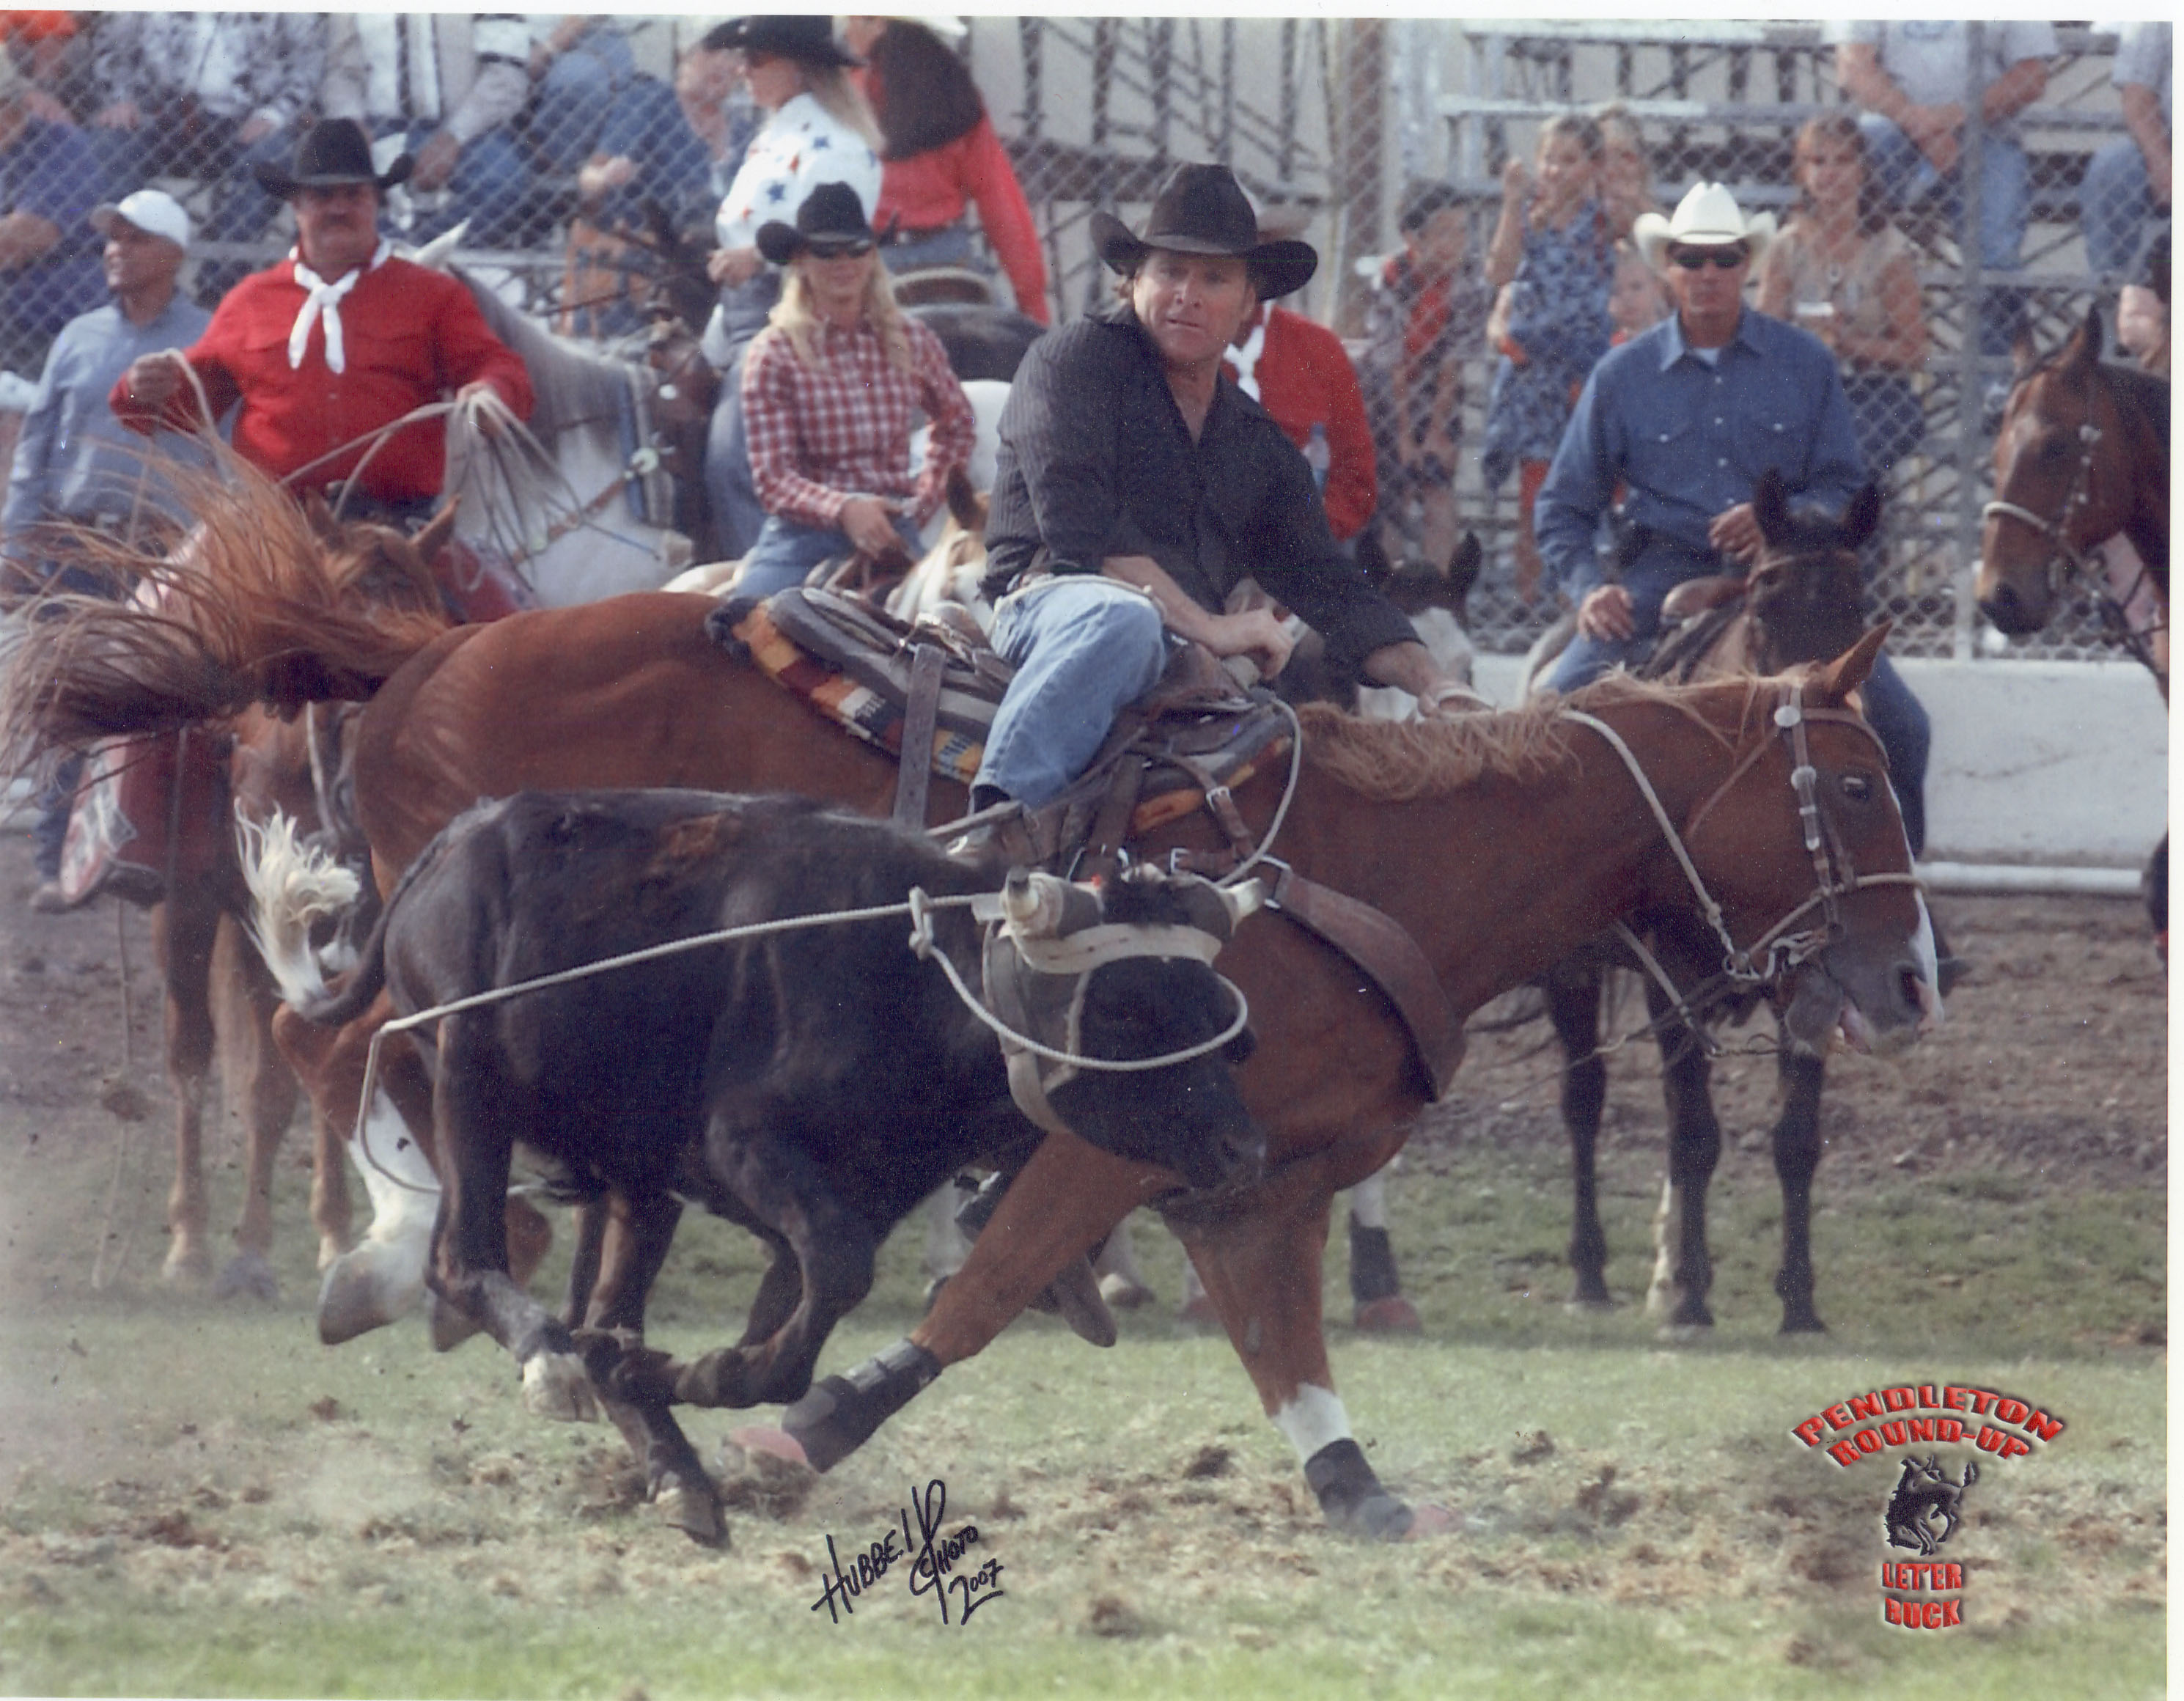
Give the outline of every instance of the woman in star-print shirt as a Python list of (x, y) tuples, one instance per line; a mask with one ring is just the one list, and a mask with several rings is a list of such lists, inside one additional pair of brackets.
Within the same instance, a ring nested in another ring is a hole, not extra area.
[(741, 355), (778, 299), (780, 277), (763, 263), (755, 244), (758, 228), (771, 221), (789, 220), (819, 183), (844, 182), (855, 192), (868, 220), (876, 209), (881, 180), (878, 126), (867, 103), (844, 73), (858, 62), (833, 42), (828, 17), (762, 16), (732, 19), (704, 38), (706, 47), (740, 49), (753, 101), (766, 114), (716, 215), (716, 248), (708, 265), (721, 297), (703, 338), (705, 355), (725, 376), (708, 438), (706, 482), (717, 546), (722, 560), (743, 555), (755, 539), (766, 516), (754, 491), (740, 403)]

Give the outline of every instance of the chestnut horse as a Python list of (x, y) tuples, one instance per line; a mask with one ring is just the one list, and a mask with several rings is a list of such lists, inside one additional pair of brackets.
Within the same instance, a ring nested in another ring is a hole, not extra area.
[[(1976, 594), (1981, 611), (2001, 632), (2020, 637), (2042, 630), (2061, 605), (2065, 583), (2075, 576), (2120, 611), (2126, 643), (2167, 691), (2169, 576), (2169, 383), (2160, 377), (2099, 360), (2103, 322), (2097, 305), (2061, 349), (2021, 376), (2010, 394), (1995, 446), (1995, 499), (1986, 505)], [(2114, 584), (2098, 552), (2126, 539), (2140, 564), (2133, 578)]]
[[(1925, 926), (1878, 745), (1846, 704), (1879, 647), (1880, 633), (1804, 678), (1684, 689), (1604, 684), (1568, 705), (1419, 728), (1362, 722), (1313, 710), (1275, 865), (1393, 917), (1446, 1008), (1435, 1063), (1448, 1068), (1462, 1018), (1493, 996), (1542, 971), (1618, 916), (1701, 907), (1781, 979), (1793, 1029), (1817, 1045), (1850, 1003), (1877, 1035), (1910, 1034), (1922, 1016), (1916, 941)], [(705, 635), (710, 599), (648, 593), (453, 630), (423, 644), (254, 584), (198, 586), (206, 641), (158, 634), (174, 653), (163, 677), (142, 644), (126, 683), (141, 712), (171, 684), (161, 713), (178, 720), (242, 700), (370, 694), (354, 752), (359, 810), (382, 890), (443, 824), (482, 795), (638, 784), (802, 793), (883, 813), (894, 789), (893, 761), (826, 724)], [(829, 1378), (793, 1430), (816, 1464), (831, 1464), (941, 1368), (972, 1354), (1139, 1203), (1166, 1204), (1270, 1415), (1295, 1447), (1331, 1521), (1379, 1536), (1403, 1534), (1414, 1514), (1379, 1485), (1350, 1435), (1321, 1338), (1319, 1269), (1331, 1196), (1384, 1164), (1435, 1089), (1410, 1035), (1348, 960), (1296, 929), (1262, 923), (1242, 932), (1223, 966), (1251, 996), (1262, 1045), (1241, 1076), (1248, 1105), (1270, 1138), (1268, 1180), (1214, 1205), (1176, 1200), (1169, 1172), (1112, 1157), (1067, 1135), (1050, 1135), (1009, 1190), (966, 1265), (911, 1339), (851, 1383)], [(65, 643), (32, 654), (13, 698), (49, 738), (109, 711), (65, 667)], [(1210, 819), (1163, 828), (1144, 854), (1226, 848)], [(1269, 770), (1238, 791), (1235, 802), (1263, 832), (1287, 777)], [(962, 789), (935, 778), (939, 811), (961, 810)]]

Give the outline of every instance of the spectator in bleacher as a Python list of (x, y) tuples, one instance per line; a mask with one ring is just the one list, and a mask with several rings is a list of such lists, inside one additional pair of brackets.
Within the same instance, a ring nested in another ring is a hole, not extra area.
[[(777, 220), (760, 226), (755, 239), (766, 260), (788, 271), (767, 329), (751, 343), (741, 378), (755, 487), (769, 515), (737, 578), (737, 595), (762, 598), (798, 583), (819, 564), (860, 551), (871, 557), (922, 554), (919, 529), (944, 505), (948, 473), (968, 461), (976, 436), (976, 417), (936, 333), (899, 309), (859, 196), (846, 183), (825, 183), (805, 200), (792, 225)], [(921, 415), (932, 426), (922, 469), (909, 472), (911, 439)]]
[(1917, 446), (1924, 435), (1924, 411), (1912, 378), (1926, 360), (1929, 337), (1911, 243), (1887, 219), (1867, 166), (1863, 131), (1852, 117), (1838, 113), (1812, 119), (1798, 132), (1792, 156), (1800, 201), (1787, 228), (1769, 245), (1758, 270), (1757, 306), (1761, 312), (1791, 321), (1819, 337), (1837, 357), (1863, 452), (1878, 477)]
[[(212, 211), (199, 233), (214, 242), (250, 243), (262, 236), (279, 207), (254, 176), (259, 165), (277, 166), (296, 145), (301, 121), (318, 98), (326, 70), (328, 18), (315, 13), (146, 12), (103, 14), (99, 22), (92, 59), (99, 103), (89, 125), (108, 181), (140, 184), (161, 176), (192, 177), (214, 187)], [(235, 260), (203, 264), (197, 282), (201, 298), (214, 299), (249, 267)]]
[(406, 152), (414, 160), (401, 204), (414, 194), (447, 192), (443, 205), (408, 217), (404, 235), (421, 244), (467, 220), (466, 243), (482, 248), (508, 246), (515, 240), (532, 174), (514, 125), (530, 97), (531, 25), (520, 14), (393, 14), (367, 12), (334, 18), (321, 104), (325, 116), (358, 121), (373, 137), (375, 157), (382, 169)]
[(572, 185), (578, 170), (594, 152), (610, 114), (625, 103), (638, 75), (625, 25), (613, 17), (599, 14), (569, 14), (543, 29), (535, 19), (528, 70), (536, 91), (524, 126), (533, 162), (543, 182), (557, 192)]
[(1618, 238), (1627, 238), (1639, 215), (1663, 211), (1654, 192), (1651, 164), (1637, 119), (1618, 102), (1602, 106), (1594, 115), (1604, 143), (1600, 171), (1602, 198), (1613, 231)]
[[(1261, 303), (1245, 321), (1223, 366), (1244, 393), (1259, 403), (1305, 455), (1320, 488), (1330, 533), (1346, 555), (1354, 554), (1355, 541), (1373, 514), (1378, 499), (1374, 445), (1358, 378), (1338, 335), (1302, 315), (1271, 303)], [(1296, 234), (1271, 219), (1262, 222), (1262, 233), (1272, 239)]]
[(1412, 555), (1402, 537), (1412, 504), (1420, 508), (1423, 530), (1416, 554), (1426, 564), (1445, 565), (1457, 545), (1459, 529), (1453, 487), (1462, 426), (1463, 367), (1480, 345), (1491, 298), (1478, 267), (1468, 261), (1465, 209), (1453, 187), (1443, 181), (1416, 185), (1405, 195), (1397, 220), (1405, 248), (1384, 263), (1368, 312), (1369, 349), (1365, 376), (1376, 438), (1381, 549), (1389, 560), (1400, 564)]
[(2170, 376), (2170, 235), (2166, 230), (2158, 232), (2148, 247), (2140, 282), (2126, 285), (2120, 293), (2116, 315), (2117, 343), (2143, 369), (2167, 379)]
[(869, 217), (878, 204), (881, 181), (880, 133), (865, 98), (845, 74), (857, 61), (834, 42), (828, 19), (816, 16), (753, 16), (731, 20), (703, 38), (708, 48), (740, 50), (751, 97), (766, 116), (715, 216), (716, 248), (708, 270), (721, 294), (703, 338), (707, 360), (725, 376), (709, 433), (705, 477), (711, 515), (723, 558), (740, 555), (755, 539), (766, 517), (751, 482), (750, 459), (742, 418), (740, 361), (749, 343), (765, 326), (779, 294), (779, 276), (766, 268), (755, 241), (760, 226), (793, 214), (822, 182), (846, 181)]
[[(1642, 254), (1665, 273), (1676, 313), (1605, 356), (1588, 378), (1539, 498), (1539, 540), (1549, 567), (1577, 608), (1576, 634), (1550, 676), (1552, 689), (1567, 694), (1618, 665), (1635, 666), (1651, 650), (1667, 593), (1685, 580), (1742, 571), (1763, 542), (1750, 500), (1759, 476), (1771, 467), (1783, 477), (1793, 500), (1840, 513), (1868, 476), (1837, 367), (1831, 353), (1812, 335), (1744, 307), (1743, 286), (1774, 236), (1771, 215), (1746, 217), (1725, 187), (1702, 182), (1687, 193), (1671, 219), (1643, 215), (1634, 233)], [(1912, 849), (1923, 848), (1923, 783), (1930, 735), (1925, 713), (1885, 657), (1877, 661), (1864, 694), (1867, 717), (1888, 753)], [(1625, 487), (1618, 537), (1619, 578), (1606, 582), (1594, 540), (1620, 486)]]
[(1049, 323), (1045, 264), (1028, 204), (967, 68), (936, 30), (960, 40), (965, 30), (958, 20), (851, 16), (844, 20), (844, 41), (866, 64), (859, 77), (883, 132), (883, 181), (875, 226), (882, 233), (883, 259), (894, 273), (928, 267), (987, 267), (973, 249), (964, 219), (967, 207), (975, 207), (987, 242), (1009, 279), (1019, 310), (1041, 325)]
[(2081, 222), (2089, 267), (2103, 286), (2115, 286), (2133, 275), (2136, 262), (2158, 226), (2168, 224), (2172, 193), (2172, 24), (2142, 22), (2121, 25), (2111, 77), (2129, 136), (2098, 148), (2088, 162), (2080, 192)]
[(1619, 346), (1665, 317), (1670, 308), (1659, 276), (1646, 261), (1632, 242), (1624, 237), (1615, 244), (1615, 275), (1610, 298), (1611, 346)]
[[(0, 526), (10, 590), (26, 585), (94, 595), (109, 588), (81, 567), (61, 565), (50, 527), (82, 528), (145, 545), (179, 532), (180, 501), (161, 469), (165, 461), (203, 462), (203, 452), (190, 440), (164, 433), (152, 448), (116, 421), (107, 404), (109, 389), (138, 354), (191, 343), (203, 332), (210, 315), (176, 290), (192, 232), (187, 213), (165, 192), (148, 188), (94, 209), (87, 222), (103, 235), (103, 273), (114, 300), (68, 322), (53, 343), (16, 445)], [(32, 832), (36, 869), (42, 879), (31, 906), (47, 913), (69, 907), (58, 885), (64, 838), (83, 761), (80, 755), (64, 761), (39, 800), (41, 813)]]
[(74, 14), (65, 11), (0, 11), (0, 42), (33, 86), (27, 100), (33, 115), (57, 123), (74, 123), (76, 118), (70, 105), (75, 81), (89, 63), (87, 32), (79, 29)]
[(47, 343), (68, 321), (100, 304), (103, 289), (98, 243), (86, 218), (102, 198), (103, 181), (93, 150), (80, 129), (36, 116), (31, 109), (32, 86), (7, 53), (0, 51), (0, 364), (26, 370), (45, 354)]
[(579, 207), (600, 229), (644, 229), (644, 202), (658, 201), (677, 232), (710, 225), (714, 210), (728, 190), (758, 120), (747, 102), (730, 104), (739, 83), (733, 53), (706, 48), (700, 42), (679, 55), (672, 88), (639, 75), (618, 98), (600, 134), (595, 151), (578, 173)]
[[(1935, 204), (1953, 220), (1962, 218), (1960, 172), (1967, 92), (1975, 81), (1965, 23), (1914, 20), (1904, 22), (1837, 22), (1826, 26), (1837, 44), (1837, 81), (1866, 112), (1860, 120), (1874, 175), (1890, 204), (1907, 209)], [(2029, 160), (2012, 120), (2045, 92), (2049, 60), (2058, 50), (2053, 26), (2045, 21), (1986, 23), (1983, 61), (1975, 70), (1983, 131), (1976, 251), (1982, 268), (1992, 272), (2017, 269), (2030, 215), (2031, 187)], [(2028, 337), (2023, 296), (2008, 287), (1987, 287), (1977, 314), (1981, 353), (1991, 358), (2009, 354)], [(1998, 377), (1989, 385), (1988, 410), (1997, 410), (2008, 384)], [(1960, 233), (1960, 246), (1974, 246)]]
[(1509, 292), (1489, 337), (1499, 355), (1487, 409), (1480, 469), (1488, 490), (1497, 489), (1513, 466), (1520, 474), (1514, 588), (1529, 603), (1535, 595), (1542, 565), (1534, 537), (1534, 503), (1585, 377), (1610, 345), (1614, 233), (1601, 199), (1599, 175), (1604, 145), (1599, 126), (1589, 118), (1566, 113), (1542, 125), (1535, 151), (1536, 181), (1514, 157), (1504, 169), (1502, 207), (1485, 261), (1489, 287)]

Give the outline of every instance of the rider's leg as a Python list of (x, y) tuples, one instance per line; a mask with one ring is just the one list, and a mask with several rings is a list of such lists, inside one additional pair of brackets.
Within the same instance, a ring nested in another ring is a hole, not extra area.
[(1909, 845), (1914, 856), (1923, 856), (1925, 836), (1924, 787), (1930, 745), (1930, 723), (1926, 712), (1885, 654), (1878, 656), (1862, 694), (1864, 714), (1888, 756), (1892, 784), (1897, 795)]
[(1162, 674), (1167, 655), (1160, 613), (1148, 596), (1117, 582), (1087, 574), (1052, 577), (1003, 599), (996, 609), (993, 647), (1018, 668), (995, 717), (976, 782), (978, 796), (994, 791), (1035, 807), (1049, 800), (1080, 772), (1104, 741), (1119, 710), (1151, 689)]

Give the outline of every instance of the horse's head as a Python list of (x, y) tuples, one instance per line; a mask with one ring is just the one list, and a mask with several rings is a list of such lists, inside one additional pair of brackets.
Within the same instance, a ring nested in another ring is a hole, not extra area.
[(1864, 630), (1861, 610), (1863, 583), (1859, 551), (1879, 527), (1881, 499), (1878, 485), (1869, 482), (1855, 495), (1840, 520), (1811, 510), (1791, 511), (1784, 482), (1772, 467), (1760, 477), (1753, 494), (1753, 511), (1764, 542), (1746, 581), (1746, 611), (1757, 630), (1748, 650), (1756, 671), (1775, 672), (1792, 664), (1838, 655), (1855, 644)]
[(2064, 580), (2077, 562), (2077, 553), (2120, 530), (2120, 517), (2108, 517), (2111, 494), (2098, 490), (2097, 450), (2114, 420), (2098, 380), (2102, 335), (2101, 311), (2094, 305), (2063, 348), (2021, 374), (2008, 399), (1993, 453), (1996, 499), (1986, 506), (1975, 593), (1980, 610), (1997, 629), (2014, 636), (2039, 631), (2053, 615)]
[(1886, 636), (1886, 626), (1875, 627), (1841, 655), (1746, 687), (1736, 751), (1727, 777), (1685, 821), (1689, 853), (1720, 904), (1730, 934), (1754, 971), (1765, 971), (1794, 1045), (1818, 1054), (1838, 1024), (1854, 1049), (1892, 1051), (1908, 1043), (1938, 1004), (1932, 936), (1880, 745), (1858, 713), (1855, 697)]
[(680, 317), (670, 314), (654, 316), (649, 330), (644, 361), (657, 378), (649, 408), (655, 445), (668, 473), (676, 479), (693, 483), (701, 478), (706, 436), (720, 384), (720, 375), (704, 357), (699, 339)]

